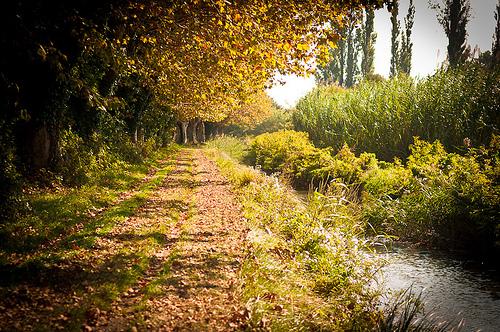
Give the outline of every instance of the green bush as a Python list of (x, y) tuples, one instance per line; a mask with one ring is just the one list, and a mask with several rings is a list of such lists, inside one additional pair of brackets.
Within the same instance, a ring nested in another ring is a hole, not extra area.
[(465, 156), (447, 152), (439, 141), (431, 143), (415, 139), (406, 167), (396, 163), (383, 170), (376, 169), (363, 175), (366, 188), (364, 206), (365, 219), (377, 230), (411, 239), (430, 242), (451, 248), (483, 249), (491, 247), (498, 238), (500, 221), (498, 207), (500, 203), (499, 186), (492, 174), (496, 166), (486, 166), (485, 162), (491, 163), (492, 159), (483, 157), (496, 154), (491, 147), (489, 152), (484, 148), (472, 151)]
[(250, 149), (250, 156), (249, 156), (251, 163), (261, 166), (263, 170), (272, 171), (286, 171), (287, 167), (293, 160), (298, 158), (301, 155), (305, 155), (314, 152), (315, 148), (309, 140), (306, 133), (287, 130), (283, 130), (275, 133), (266, 133), (256, 137), (251, 144)]
[(365, 194), (377, 197), (388, 196), (395, 198), (400, 197), (409, 189), (411, 173), (404, 167), (399, 159), (395, 159), (394, 163), (390, 163), (381, 161), (372, 166), (365, 172), (361, 176), (361, 180), (364, 185)]
[(323, 182), (338, 181), (348, 184), (359, 184), (361, 174), (378, 164), (374, 154), (364, 153), (357, 157), (346, 144), (335, 154), (331, 148), (319, 149), (310, 142), (306, 133), (286, 130), (278, 132), (259, 135), (251, 142), (249, 157), (251, 164), (260, 166), (264, 171), (279, 173), (292, 177), (298, 186), (306, 186), (312, 183), (318, 185)]
[[(263, 317), (269, 319), (271, 330), (312, 330), (349, 330), (354, 326), (368, 330), (373, 321), (368, 318), (377, 317), (371, 306), (375, 293), (366, 286), (373, 275), (378, 264), (367, 261), (362, 249), (365, 243), (359, 240), (362, 235), (362, 228), (357, 217), (355, 206), (349, 203), (350, 197), (339, 186), (322, 193), (316, 193), (310, 197), (307, 203), (302, 202), (289, 190), (273, 177), (265, 177), (260, 183), (252, 182), (241, 191), (244, 214), (248, 220), (251, 230), (249, 240), (253, 254), (243, 268), (244, 283), (243, 296), (252, 312), (252, 321), (258, 322)], [(276, 303), (284, 306), (280, 312), (275, 311)], [(293, 298), (293, 301), (280, 301), (281, 298)]]

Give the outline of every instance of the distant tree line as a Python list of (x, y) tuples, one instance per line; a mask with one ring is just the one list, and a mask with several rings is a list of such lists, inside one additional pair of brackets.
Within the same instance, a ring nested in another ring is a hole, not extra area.
[[(353, 86), (363, 79), (382, 79), (373, 74), (374, 53), (377, 34), (374, 30), (374, 10), (367, 8), (361, 11), (352, 12), (335, 28), (341, 37), (336, 48), (330, 48), (330, 62), (319, 64), (315, 76), (316, 82), (320, 85), (326, 85), (337, 84), (348, 88)], [(430, 8), (435, 10), (438, 22), (443, 28), (448, 40), (447, 51), (447, 62), (449, 66), (453, 67), (472, 59), (477, 55), (476, 61), (487, 67), (490, 67), (500, 62), (500, 0), (493, 17), (496, 23), (493, 37), (492, 50), (480, 53), (467, 44), (467, 25), (471, 16), (471, 5), (470, 0), (444, 0), (440, 2), (429, 0), (428, 4)], [(409, 75), (412, 68), (412, 61), (413, 43), (411, 38), (414, 25), (415, 9), (413, 0), (409, 1), (408, 11), (404, 19), (404, 28), (398, 18), (399, 12), (399, 0), (392, 0), (390, 7), (391, 15), (391, 41), (390, 78), (401, 74)], [(361, 66), (358, 66), (358, 59), (361, 59)]]

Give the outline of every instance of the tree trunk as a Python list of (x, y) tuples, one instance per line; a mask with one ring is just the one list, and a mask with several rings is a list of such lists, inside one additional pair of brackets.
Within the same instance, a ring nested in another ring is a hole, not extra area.
[(178, 121), (177, 124), (177, 129), (179, 132), (177, 143), (186, 144), (188, 143), (188, 139), (187, 130), (189, 123), (190, 122), (182, 121)]
[(137, 127), (136, 127), (131, 139), (132, 139), (132, 143), (135, 144), (137, 144), (138, 136), (138, 132)]
[(25, 136), (25, 141), (21, 143), (24, 157), (26, 164), (30, 165), (35, 171), (43, 168), (48, 168), (52, 166), (60, 152), (61, 147), (58, 129), (50, 129), (47, 124), (44, 126)]
[(215, 136), (219, 136), (220, 134), (220, 125), (219, 123), (215, 123), (213, 128), (212, 131), (212, 135)]
[(190, 120), (187, 129), (187, 138), (189, 142), (190, 143), (197, 144), (198, 142), (196, 138), (197, 134), (196, 129), (201, 120), (199, 118), (195, 118), (195, 119)]
[(182, 136), (180, 128), (178, 124), (176, 124), (174, 132), (173, 131), (172, 141), (176, 143), (180, 143), (181, 137)]
[(204, 142), (205, 142), (205, 126), (204, 122), (200, 121), (196, 129), (196, 135), (197, 141), (201, 143)]

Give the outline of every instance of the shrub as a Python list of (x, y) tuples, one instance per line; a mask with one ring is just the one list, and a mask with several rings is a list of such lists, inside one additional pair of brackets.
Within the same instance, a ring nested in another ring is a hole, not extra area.
[[(431, 143), (415, 139), (405, 169), (398, 162), (383, 170), (376, 169), (364, 175), (366, 193), (364, 206), (365, 220), (378, 230), (407, 238), (428, 241), (451, 248), (481, 249), (491, 246), (495, 241), (495, 231), (499, 228), (498, 207), (500, 201), (499, 188), (493, 177), (487, 172), (493, 169), (481, 164), (477, 150), (473, 150), (466, 156), (446, 152), (442, 144), (438, 141)], [(483, 147), (483, 157), (488, 154)], [(379, 179), (382, 175), (386, 179)]]
[(273, 171), (285, 171), (290, 163), (299, 156), (314, 152), (314, 147), (311, 142), (310, 142), (306, 133), (287, 130), (283, 130), (275, 133), (266, 133), (256, 137), (251, 144), (250, 156), (249, 157), (251, 163), (261, 166), (264, 170)]

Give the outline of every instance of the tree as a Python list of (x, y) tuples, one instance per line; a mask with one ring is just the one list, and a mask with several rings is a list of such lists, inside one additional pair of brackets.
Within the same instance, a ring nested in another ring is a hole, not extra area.
[(358, 60), (360, 49), (361, 38), (360, 29), (358, 26), (359, 18), (361, 11), (357, 12), (351, 11), (340, 24), (334, 28), (339, 37), (335, 47), (329, 47), (330, 61), (318, 66), (318, 70), (315, 75), (316, 82), (327, 85), (337, 83), (341, 86), (351, 87), (355, 84), (359, 71)]
[(399, 72), (401, 73), (410, 74), (411, 70), (412, 50), (413, 44), (411, 40), (411, 36), (414, 23), (415, 7), (413, 4), (413, 0), (410, 0), (407, 15), (404, 20), (405, 25), (405, 29), (402, 34), (402, 38), (400, 55), (399, 62)]
[(373, 73), (374, 68), (373, 64), (374, 60), (374, 54), (375, 50), (374, 46), (376, 42), (377, 35), (374, 31), (374, 10), (368, 7), (365, 12), (365, 17), (364, 22), (362, 28), (362, 53), (361, 72), (363, 77), (367, 77), (368, 74)]
[(467, 46), (467, 32), (466, 27), (469, 21), (471, 14), (471, 7), (470, 0), (444, 0), (443, 6), (438, 3), (433, 3), (429, 1), (429, 6), (433, 9), (437, 11), (437, 18), (439, 23), (443, 28), (448, 39), (448, 44), (447, 48), (448, 54), (448, 60), (451, 67), (455, 66), (465, 61), (468, 57)]
[(390, 73), (390, 77), (397, 75), (398, 71), (398, 65), (400, 56), (399, 53), (399, 43), (400, 25), (399, 21), (397, 17), (399, 12), (399, 4), (398, 0), (393, 0), (393, 5), (391, 13), (391, 25), (392, 23), (391, 32), (391, 54)]
[(90, 134), (99, 129), (105, 119), (113, 119), (114, 123), (126, 123), (126, 129), (133, 138), (138, 129), (150, 115), (160, 119), (156, 111), (171, 112), (181, 120), (221, 121), (257, 92), (273, 84), (275, 72), (304, 74), (313, 73), (313, 59), (325, 59), (328, 55), (327, 47), (335, 45), (338, 35), (327, 23), (339, 24), (347, 12), (366, 6), (381, 7), (388, 1), (382, 0), (331, 1), (327, 0), (313, 1), (292, 0), (285, 2), (274, 0), (264, 2), (256, 0), (241, 1), (191, 0), (184, 1), (118, 0), (103, 1), (93, 0), (57, 1), (16, 0), (8, 2), (2, 9), (0, 20), (2, 31), (13, 31), (0, 37), (0, 72), (2, 87), (20, 92), (1, 94), (8, 97), (2, 104), (8, 105), (8, 121), (0, 124), (5, 131), (13, 133), (16, 149), (22, 164), (31, 164), (36, 168), (49, 167), (57, 157), (60, 140), (57, 132), (64, 126), (78, 126), (81, 133)]
[(494, 36), (493, 34), (492, 53), (494, 65), (500, 62), (500, 0), (496, 7), (496, 12), (495, 10), (494, 17), (496, 22)]

